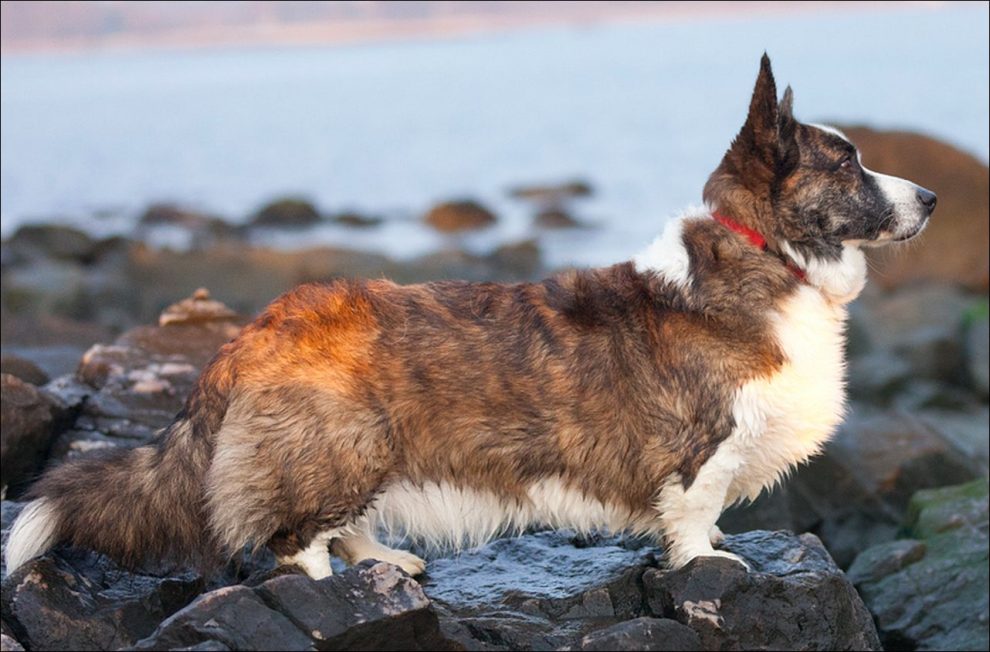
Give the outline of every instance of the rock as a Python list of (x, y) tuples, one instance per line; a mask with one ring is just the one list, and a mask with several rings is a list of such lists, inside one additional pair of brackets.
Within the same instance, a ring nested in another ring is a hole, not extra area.
[(757, 531), (727, 538), (723, 548), (742, 556), (753, 569), (749, 572), (734, 560), (700, 557), (678, 571), (647, 570), (642, 578), (650, 610), (657, 616), (671, 617), (690, 627), (700, 636), (702, 649), (736, 650), (749, 649), (787, 649), (826, 650), (847, 649), (880, 650), (880, 644), (870, 615), (860, 598), (814, 535), (801, 535)]
[(173, 204), (161, 203), (153, 204), (146, 209), (139, 219), (135, 236), (158, 246), (168, 246), (184, 250), (193, 249), (202, 250), (225, 240), (236, 239), (240, 236), (240, 229), (218, 217)]
[(537, 242), (533, 240), (527, 240), (519, 242), (501, 245), (493, 252), (487, 258), (499, 277), (514, 277), (520, 280), (537, 275), (542, 268), (540, 251)]
[(312, 204), (304, 199), (288, 197), (276, 200), (262, 207), (250, 222), (250, 227), (287, 228), (293, 229), (310, 227), (321, 221), (320, 214)]
[(251, 650), (281, 649), (358, 649), (448, 650), (460, 649), (441, 634), (436, 616), (418, 584), (393, 565), (369, 562), (318, 582), (301, 575), (283, 575), (267, 581), (253, 589), (243, 586), (227, 587), (205, 594), (166, 621), (150, 636), (136, 645), (136, 649), (170, 649), (209, 644), (221, 644), (230, 649)]
[(593, 192), (591, 184), (583, 180), (573, 180), (568, 182), (555, 185), (543, 185), (521, 186), (509, 189), (508, 194), (513, 198), (527, 200), (545, 204), (556, 204), (568, 199), (591, 196)]
[(882, 405), (888, 405), (903, 392), (904, 388), (916, 378), (910, 363), (902, 357), (890, 351), (879, 350), (862, 356), (854, 357), (849, 361), (848, 374), (848, 393), (860, 401), (869, 401)]
[(193, 599), (203, 588), (203, 579), (192, 572), (165, 577), (128, 573), (103, 556), (90, 552), (69, 550), (32, 560), (4, 579), (1, 606), (4, 621), (28, 649), (102, 650), (119, 648), (130, 645), (154, 631), (157, 624)]
[(298, 629), (288, 617), (269, 608), (253, 590), (244, 586), (232, 586), (215, 590), (200, 596), (187, 607), (166, 620), (148, 637), (138, 642), (132, 649), (143, 650), (186, 649), (272, 650), (286, 649), (306, 650), (314, 648), (312, 639)]
[(990, 619), (988, 556), (988, 491), (986, 478), (968, 484), (918, 492), (912, 500), (905, 530), (909, 539), (890, 542), (864, 551), (854, 562), (848, 573), (875, 618), (882, 641), (887, 649), (986, 650), (990, 645), (987, 626)]
[(475, 201), (469, 200), (459, 200), (441, 203), (431, 208), (423, 220), (438, 231), (449, 233), (483, 228), (493, 225), (496, 221), (495, 215), (489, 210)]
[(982, 315), (975, 315), (970, 319), (966, 329), (964, 346), (966, 363), (970, 385), (985, 402), (990, 396), (990, 324), (986, 312), (986, 304), (983, 304)]
[(230, 309), (222, 303), (211, 299), (209, 291), (205, 288), (198, 288), (190, 298), (185, 299), (166, 308), (159, 317), (159, 326), (167, 326), (171, 324), (192, 324), (213, 321), (236, 321), (238, 317), (237, 313)]
[(135, 445), (147, 441), (161, 428), (169, 424), (183, 405), (198, 378), (200, 371), (222, 345), (237, 335), (244, 321), (223, 305), (208, 298), (208, 293), (201, 293), (170, 307), (160, 318), (164, 326), (139, 326), (125, 333), (110, 345), (95, 345), (85, 353), (76, 374), (81, 386), (62, 380), (58, 391), (87, 396), (73, 427), (60, 438), (53, 450), (53, 456), (59, 458), (111, 445)]
[[(821, 481), (836, 486), (836, 478), (845, 475), (858, 487), (858, 494), (874, 497), (896, 515), (902, 514), (913, 494), (920, 489), (940, 486), (976, 477), (981, 471), (976, 461), (968, 459), (916, 415), (898, 411), (873, 413), (863, 410), (850, 416), (827, 447), (827, 456), (843, 470), (831, 474), (831, 480), (824, 476)], [(843, 500), (847, 500), (856, 493), (851, 492), (844, 495)]]
[(27, 383), (37, 386), (43, 385), (49, 381), (49, 376), (40, 368), (35, 364), (29, 360), (12, 354), (4, 354), (0, 359), (0, 373), (11, 375)]
[(92, 261), (95, 243), (92, 238), (80, 230), (72, 227), (54, 224), (28, 224), (20, 227), (6, 244), (14, 261), (22, 261), (26, 259), (47, 258), (85, 264)]
[(0, 635), (0, 651), (7, 652), (7, 651), (14, 652), (22, 652), (25, 648), (14, 638), (5, 633)]
[[(919, 286), (902, 288), (895, 292), (884, 294), (871, 294), (849, 317), (858, 324), (857, 328), (869, 338), (871, 353), (895, 357), (907, 369), (895, 369), (894, 374), (902, 377), (906, 374), (914, 379), (922, 378), (961, 385), (965, 383), (962, 340), (961, 335), (965, 318), (972, 310), (974, 298), (949, 285), (927, 284)], [(850, 371), (860, 374), (864, 365), (860, 364)], [(853, 379), (854, 387), (858, 381)]]
[(138, 224), (144, 226), (156, 226), (163, 225), (178, 226), (190, 229), (196, 229), (201, 227), (212, 218), (199, 212), (168, 203), (156, 203), (147, 207), (138, 220)]
[(694, 630), (671, 619), (662, 619), (647, 617), (641, 617), (596, 631), (584, 637), (577, 647), (562, 648), (568, 650), (617, 650), (626, 651), (675, 650), (690, 651), (703, 649), (700, 638)]
[(990, 176), (987, 165), (976, 158), (949, 145), (926, 136), (906, 132), (878, 131), (862, 127), (841, 127), (861, 150), (864, 164), (873, 169), (909, 179), (938, 194), (938, 205), (929, 225), (916, 246), (906, 246), (895, 252), (884, 250), (869, 251), (870, 266), (878, 272), (871, 275), (872, 281), (888, 287), (900, 287), (916, 281), (937, 280), (960, 284), (971, 289), (985, 292), (988, 287), (988, 268), (990, 257), (986, 244), (990, 235)]
[(560, 207), (549, 207), (539, 211), (534, 218), (534, 224), (538, 227), (546, 229), (550, 229), (573, 228), (581, 226), (581, 223), (576, 219), (567, 211)]
[(0, 467), (2, 471), (3, 491), (14, 491), (34, 477), (43, 464), (61, 421), (59, 406), (50, 398), (33, 386), (9, 374), (1, 374), (0, 379), (2, 394), (0, 401)]
[(589, 632), (624, 620), (645, 615), (640, 580), (644, 569), (655, 565), (654, 548), (643, 541), (618, 537), (578, 537), (565, 531), (535, 533), (494, 541), (482, 547), (465, 551), (455, 557), (434, 559), (429, 562), (427, 576), (421, 580), (425, 592), (447, 615), (442, 622), (456, 622), (460, 628), (454, 632), (444, 623), (445, 631), (468, 649), (479, 649), (481, 643), (492, 649), (552, 649), (576, 644)]
[(346, 211), (331, 216), (330, 222), (356, 228), (368, 228), (381, 225), (385, 220), (378, 216), (367, 215), (351, 211)]

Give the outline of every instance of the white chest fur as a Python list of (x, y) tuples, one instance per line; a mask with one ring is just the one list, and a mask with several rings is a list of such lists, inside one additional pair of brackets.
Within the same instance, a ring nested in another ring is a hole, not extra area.
[(785, 302), (773, 317), (774, 332), (786, 358), (785, 364), (772, 377), (750, 381), (738, 390), (733, 407), (736, 428), (724, 445), (733, 450), (738, 466), (734, 471), (726, 500), (728, 505), (740, 499), (755, 499), (763, 488), (775, 484), (795, 466), (820, 451), (843, 417), (845, 400), (845, 370), (843, 340), (846, 311), (845, 305), (831, 301), (816, 288), (805, 285)]

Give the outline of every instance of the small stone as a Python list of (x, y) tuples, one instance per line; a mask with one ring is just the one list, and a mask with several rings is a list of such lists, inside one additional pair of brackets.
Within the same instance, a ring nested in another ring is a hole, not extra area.
[(188, 298), (171, 305), (162, 312), (159, 318), (159, 326), (165, 326), (175, 324), (205, 322), (203, 321), (232, 320), (237, 319), (237, 313), (232, 310), (222, 303), (211, 299), (209, 290), (205, 288), (199, 288)]

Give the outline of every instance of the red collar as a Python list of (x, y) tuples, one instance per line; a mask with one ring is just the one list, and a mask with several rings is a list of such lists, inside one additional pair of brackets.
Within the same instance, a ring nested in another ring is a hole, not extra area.
[[(768, 246), (766, 240), (760, 233), (724, 215), (717, 212), (713, 212), (712, 217), (721, 224), (732, 231), (744, 237), (754, 246), (763, 251), (768, 251)], [(783, 261), (786, 267), (802, 282), (806, 282), (806, 272), (788, 258), (784, 258)]]

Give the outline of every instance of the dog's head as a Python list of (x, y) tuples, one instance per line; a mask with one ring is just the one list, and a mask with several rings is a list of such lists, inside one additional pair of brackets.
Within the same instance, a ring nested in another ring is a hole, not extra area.
[(876, 173), (862, 166), (856, 147), (834, 128), (797, 122), (792, 113), (793, 95), (789, 86), (779, 103), (769, 58), (764, 54), (745, 124), (704, 188), (704, 200), (714, 209), (761, 233), (773, 249), (789, 248), (808, 258), (839, 259), (844, 245), (873, 245), (911, 239), (924, 228), (936, 204), (935, 194), (904, 179)]

